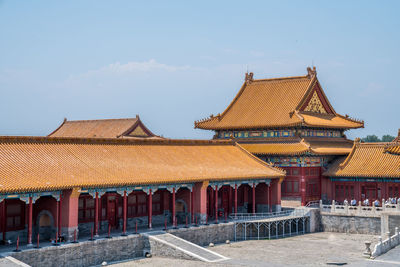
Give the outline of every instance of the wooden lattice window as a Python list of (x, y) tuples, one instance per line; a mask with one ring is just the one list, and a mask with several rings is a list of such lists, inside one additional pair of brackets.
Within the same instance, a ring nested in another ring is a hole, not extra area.
[(79, 223), (90, 222), (94, 220), (95, 212), (95, 200), (92, 196), (88, 195), (82, 195), (79, 197), (78, 212), (78, 219)]
[(25, 228), (25, 203), (18, 199), (9, 199), (5, 201), (6, 205), (6, 227), (7, 231), (21, 230)]

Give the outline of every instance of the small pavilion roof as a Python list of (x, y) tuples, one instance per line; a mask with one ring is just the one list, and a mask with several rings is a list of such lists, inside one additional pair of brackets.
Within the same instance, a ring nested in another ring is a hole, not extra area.
[(346, 157), (341, 158), (333, 162), (329, 169), (324, 174), (325, 176), (336, 177), (367, 177), (390, 178), (400, 178), (400, 156), (384, 152), (386, 147), (387, 147), (388, 143), (361, 143), (357, 140), (354, 144), (351, 153)]
[(143, 123), (138, 115), (134, 118), (111, 119), (91, 120), (78, 120), (68, 121), (66, 118), (61, 125), (48, 136), (55, 137), (73, 137), (96, 138), (161, 138), (151, 132)]
[(34, 137), (0, 137), (0, 193), (11, 192), (26, 192), (68, 189), (76, 187), (91, 188), (170, 183), (184, 183), (202, 181), (212, 181), (248, 179), (281, 178), (285, 176), (285, 172), (255, 157), (232, 141), (228, 141), (151, 139), (138, 140), (134, 139), (125, 139)]
[(352, 141), (344, 139), (342, 139), (339, 141), (333, 141), (329, 140), (329, 142), (317, 140), (309, 140), (303, 139), (299, 141), (284, 142), (268, 143), (242, 143), (241, 146), (253, 154), (260, 155), (301, 155), (307, 153), (319, 155), (347, 155), (351, 152), (352, 148)]
[(212, 130), (235, 129), (258, 129), (299, 126), (346, 129), (363, 127), (365, 123), (336, 113), (331, 105), (318, 81), (315, 69), (308, 68), (308, 75), (302, 76), (267, 79), (253, 80), (253, 73), (247, 74), (245, 81), (237, 95), (223, 113), (195, 122), (195, 128)]

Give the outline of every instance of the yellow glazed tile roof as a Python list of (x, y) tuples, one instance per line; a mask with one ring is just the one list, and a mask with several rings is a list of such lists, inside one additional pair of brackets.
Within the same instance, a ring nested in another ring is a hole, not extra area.
[(96, 138), (117, 138), (121, 137), (128, 138), (159, 138), (146, 128), (138, 116), (135, 118), (111, 119), (93, 120), (84, 120), (68, 121), (65, 119), (63, 123), (48, 136), (55, 137), (73, 137)]
[(362, 143), (356, 142), (350, 154), (345, 158), (340, 159), (333, 163), (329, 169), (323, 175), (334, 177), (363, 177), (400, 178), (400, 156), (387, 153), (385, 153), (385, 148), (388, 143)]
[(342, 116), (338, 114), (335, 115), (331, 114), (308, 114), (303, 112), (297, 114), (304, 120), (304, 124), (308, 125), (308, 126), (328, 128), (357, 128), (361, 127), (361, 123), (358, 121)]
[(400, 143), (393, 143), (389, 145), (385, 148), (385, 152), (389, 153), (394, 154), (400, 155)]
[(258, 155), (297, 155), (302, 154), (308, 151), (308, 146), (301, 142), (297, 142), (299, 143), (270, 143), (248, 144), (240, 144), (242, 147), (251, 153)]
[[(224, 112), (215, 116), (195, 122), (195, 128), (212, 130), (233, 129), (250, 129), (274, 127), (306, 126), (313, 127), (348, 128), (356, 128), (363, 127), (363, 122), (354, 120), (340, 115), (334, 111), (322, 90), (315, 73), (303, 76), (270, 79), (252, 80), (246, 80), (242, 87), (234, 99)], [(326, 103), (329, 107), (330, 116), (321, 116), (315, 112), (304, 112), (304, 114), (299, 114), (311, 95), (315, 95), (316, 87), (320, 88), (323, 99), (326, 99)]]
[(286, 173), (258, 159), (231, 141), (160, 140), (103, 139), (97, 138), (91, 139), (73, 138), (33, 137), (0, 137), (0, 192), (20, 192), (54, 190), (77, 187), (111, 187), (144, 184), (175, 183), (211, 180), (227, 180), (283, 177)]
[(278, 143), (263, 143), (241, 144), (241, 146), (251, 153), (259, 155), (298, 155), (308, 153), (322, 155), (347, 155), (351, 152), (352, 144), (347, 141), (336, 142), (308, 141), (303, 139), (302, 141), (291, 143), (286, 142)]
[(386, 146), (385, 151), (386, 152), (388, 153), (400, 155), (400, 130), (399, 128), (398, 135), (398, 136), (390, 143)]

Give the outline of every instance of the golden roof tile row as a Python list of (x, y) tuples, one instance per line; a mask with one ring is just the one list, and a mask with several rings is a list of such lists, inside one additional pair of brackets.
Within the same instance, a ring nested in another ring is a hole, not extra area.
[[(333, 109), (325, 95), (316, 77), (316, 72), (309, 71), (309, 75), (303, 76), (258, 80), (254, 80), (247, 75), (245, 81), (237, 95), (223, 113), (215, 116), (195, 122), (195, 128), (212, 130), (235, 129), (254, 129), (280, 127), (302, 126), (346, 129), (363, 127), (364, 122), (354, 120), (336, 113)], [(317, 96), (324, 101), (319, 100), (313, 105), (321, 105), (323, 101), (326, 108), (320, 107), (320, 108), (305, 106), (312, 96)], [(325, 113), (326, 116), (317, 112), (307, 112), (303, 110), (314, 110)]]
[(68, 121), (66, 118), (61, 125), (48, 136), (55, 137), (75, 137), (98, 138), (117, 138), (121, 137), (128, 138), (160, 138), (152, 133), (141, 121), (137, 114), (136, 118), (111, 119), (93, 120), (84, 120)]
[(352, 143), (350, 143), (346, 140), (341, 142), (334, 142), (312, 141), (308, 141), (302, 140), (298, 142), (266, 143), (257, 143), (241, 144), (241, 146), (250, 152), (257, 155), (299, 155), (307, 153), (315, 154), (320, 155), (346, 155), (350, 153), (352, 148)]
[(37, 137), (0, 137), (0, 192), (23, 192), (66, 189), (76, 187), (111, 187), (148, 184), (175, 183), (193, 182), (208, 180), (227, 180), (265, 178), (279, 178), (285, 175), (284, 171), (273, 167), (252, 155), (231, 141), (166, 140), (101, 139)]
[(384, 152), (388, 143), (360, 143), (356, 142), (351, 152), (347, 157), (336, 160), (324, 174), (324, 175), (332, 177), (368, 177), (391, 178), (400, 178), (400, 156)]

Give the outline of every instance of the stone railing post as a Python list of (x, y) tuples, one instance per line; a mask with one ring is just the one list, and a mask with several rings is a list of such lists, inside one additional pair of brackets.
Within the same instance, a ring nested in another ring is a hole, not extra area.
[(359, 201), (358, 204), (358, 210), (357, 208), (359, 215), (361, 212), (362, 208), (361, 201)]
[(332, 213), (335, 212), (336, 208), (335, 207), (335, 200), (332, 200), (331, 211)]
[(322, 211), (323, 207), (323, 204), (322, 200), (319, 201), (320, 208)]
[(384, 212), (386, 209), (385, 200), (383, 197), (381, 204), (382, 202), (382, 208)]
[(347, 216), (349, 212), (349, 206), (347, 202), (345, 205), (345, 212)]
[(399, 240), (400, 242), (399, 233), (399, 228), (397, 227), (395, 227), (395, 234), (394, 236), (395, 246), (399, 244), (400, 243)]
[(369, 241), (365, 241), (366, 250), (365, 250), (363, 254), (365, 256), (363, 257), (370, 258), (371, 256), (371, 248), (370, 250), (371, 242)]
[(396, 203), (396, 207), (397, 211), (400, 211), (400, 203)]
[(375, 203), (372, 203), (372, 213), (375, 214), (376, 212), (376, 208)]

